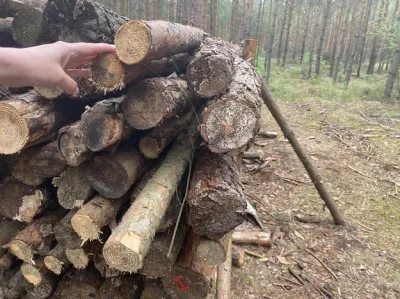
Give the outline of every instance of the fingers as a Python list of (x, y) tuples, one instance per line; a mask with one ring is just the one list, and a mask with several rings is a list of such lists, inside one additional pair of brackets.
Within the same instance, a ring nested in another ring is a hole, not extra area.
[(77, 84), (70, 76), (65, 73), (63, 74), (65, 74), (62, 78), (56, 85), (56, 86), (60, 88), (65, 92), (72, 95), (76, 95), (79, 93), (79, 89)]
[(91, 43), (71, 43), (70, 45), (69, 43), (72, 58), (73, 57), (83, 57), (96, 56), (102, 53), (111, 53), (115, 52), (115, 46), (113, 45), (102, 43), (95, 44)]
[(95, 60), (97, 56), (88, 56), (90, 57), (79, 58), (75, 58), (77, 59), (71, 58), (70, 60), (65, 67), (67, 69), (71, 69), (77, 67), (86, 63), (87, 63), (91, 62)]
[(69, 76), (73, 78), (84, 77), (90, 74), (88, 69), (69, 69), (65, 71), (68, 75)]

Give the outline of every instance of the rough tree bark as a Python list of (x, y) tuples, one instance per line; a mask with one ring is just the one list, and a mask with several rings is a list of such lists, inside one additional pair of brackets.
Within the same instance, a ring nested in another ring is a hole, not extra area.
[(390, 72), (386, 82), (384, 93), (385, 97), (390, 98), (391, 96), (395, 80), (398, 75), (400, 63), (400, 43), (399, 43), (396, 50)]
[(244, 38), (246, 39), (250, 39), (251, 37), (251, 33), (253, 14), (253, 10), (254, 0), (247, 0), (246, 5), (246, 18), (244, 30), (245, 30)]
[(3, 18), (15, 16), (17, 14), (22, 10), (28, 7), (29, 8), (30, 7), (43, 10), (46, 6), (47, 0), (3, 0), (1, 1), (0, 2), (0, 18)]
[(186, 52), (199, 47), (201, 42), (205, 36), (205, 32), (197, 28), (186, 26), (180, 24), (163, 21), (138, 21), (130, 21), (121, 26), (115, 36), (116, 53), (121, 61), (127, 64), (136, 64), (140, 62), (155, 60), (181, 53)]
[(323, 18), (323, 22), (320, 37), (318, 46), (316, 54), (316, 64), (315, 73), (320, 76), (320, 68), (322, 53), (325, 37), (326, 30), (328, 21), (330, 8), (332, 1), (333, 0), (327, 0)]
[(22, 271), (17, 271), (8, 281), (4, 290), (4, 298), (7, 299), (18, 299), (23, 297), (26, 293), (25, 287), (27, 287), (27, 283), (28, 284), (26, 280), (23, 276), (21, 272)]
[(290, 1), (289, 8), (289, 12), (287, 29), (286, 34), (284, 50), (282, 62), (282, 67), (285, 67), (286, 63), (287, 56), (289, 43), (290, 32), (292, 21), (293, 8), (294, 4), (294, 0), (288, 0), (286, 1)]
[(253, 66), (255, 66), (255, 61), (257, 50), (257, 40), (253, 39), (248, 39), (244, 40), (243, 52), (242, 53), (242, 58), (247, 61)]

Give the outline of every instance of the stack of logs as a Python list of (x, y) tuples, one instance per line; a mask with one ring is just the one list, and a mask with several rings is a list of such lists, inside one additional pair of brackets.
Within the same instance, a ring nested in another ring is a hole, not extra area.
[(1, 34), (10, 35), (3, 46), (18, 43), (23, 46), (57, 41), (76, 42), (107, 42), (116, 44), (116, 54), (101, 54), (90, 66), (91, 76), (79, 80), (80, 94), (71, 98), (55, 88), (14, 89), (2, 87), (0, 106), (0, 211), (4, 217), (0, 217), (0, 298), (216, 298), (229, 298), (232, 230), (245, 220), (247, 206), (237, 168), (243, 152), (250, 146), (258, 130), (261, 107), (260, 80), (253, 67), (240, 57), (239, 47), (210, 37), (199, 29), (169, 22), (129, 20), (90, 0), (4, 1), (0, 3), (1, 21), (6, 29), (0, 26)]

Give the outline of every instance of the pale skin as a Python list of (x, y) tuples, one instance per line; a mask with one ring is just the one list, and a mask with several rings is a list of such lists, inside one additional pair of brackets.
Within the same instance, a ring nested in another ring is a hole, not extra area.
[(60, 88), (68, 94), (75, 95), (79, 93), (78, 85), (74, 79), (88, 75), (89, 70), (85, 69), (78, 69), (79, 66), (92, 61), (100, 54), (105, 53), (111, 53), (115, 52), (115, 46), (107, 44), (75, 43), (56, 42), (56, 43), (21, 49), (9, 48), (0, 48), (0, 85), (11, 87), (22, 87), (26, 86), (43, 87), (50, 87), (55, 86)]

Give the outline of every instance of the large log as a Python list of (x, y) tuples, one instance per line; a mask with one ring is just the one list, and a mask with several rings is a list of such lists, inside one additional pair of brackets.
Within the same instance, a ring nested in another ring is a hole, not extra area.
[[(126, 298), (133, 299), (137, 299), (141, 298), (141, 294), (143, 286), (143, 280), (140, 276), (135, 276), (129, 275), (131, 276), (124, 276), (113, 278), (107, 278), (100, 288), (98, 294), (96, 298), (99, 299), (128, 299)], [(155, 297), (154, 297), (154, 299), (160, 299)]]
[(14, 178), (23, 183), (32, 186), (38, 186), (43, 183), (47, 179), (59, 175), (66, 168), (66, 162), (65, 160), (59, 151), (57, 146), (57, 142), (52, 142), (48, 144), (37, 146), (27, 149), (19, 154), (10, 156), (9, 163), (10, 164), (9, 168)]
[(209, 239), (203, 237), (199, 238), (199, 242), (197, 246), (197, 255), (198, 259), (203, 261), (208, 264), (212, 266), (217, 266), (223, 264), (227, 260), (229, 253), (229, 245), (231, 241), (231, 235), (232, 234), (228, 233), (221, 238), (217, 240), (213, 240)]
[(125, 121), (120, 107), (124, 97), (106, 100), (96, 103), (93, 107), (88, 109), (81, 117), (80, 129), (82, 133), (82, 141), (88, 149), (94, 152), (100, 151), (113, 146), (118, 146), (121, 141), (128, 138), (131, 132), (131, 128)]
[(65, 252), (65, 248), (59, 244), (54, 247), (44, 259), (44, 263), (47, 268), (55, 274), (60, 275), (65, 268), (69, 266), (70, 263), (66, 256)]
[(133, 20), (122, 25), (117, 32), (115, 36), (116, 53), (121, 61), (130, 65), (139, 63), (143, 61), (147, 61), (160, 59), (180, 53), (187, 52), (193, 49), (198, 48), (206, 33), (199, 29), (179, 24), (162, 21), (143, 21)]
[(103, 248), (103, 254), (108, 264), (112, 267), (122, 271), (135, 272), (143, 266), (143, 261), (151, 245), (154, 235), (158, 228), (182, 177), (191, 160), (198, 138), (195, 121), (180, 134), (151, 180), (142, 191), (125, 214), (117, 228), (115, 229)]
[(85, 168), (84, 164), (77, 167), (71, 167), (67, 169), (61, 173), (60, 177), (53, 178), (53, 183), (57, 188), (58, 186), (57, 195), (59, 203), (63, 208), (68, 209), (80, 208), (92, 195), (94, 191), (86, 177), (84, 172)]
[(189, 88), (193, 91), (194, 94), (202, 98), (207, 98), (226, 93), (231, 82), (234, 72), (234, 56), (239, 54), (239, 48), (220, 40), (216, 40), (208, 37), (202, 44), (201, 48), (195, 55), (193, 59), (188, 66), (187, 71), (187, 79)]
[(140, 177), (147, 166), (147, 164), (145, 160), (138, 150), (129, 145), (125, 145), (118, 148), (114, 154), (110, 156), (109, 155), (97, 156), (89, 162), (87, 163), (85, 171), (86, 177), (93, 188), (100, 194), (107, 198), (115, 199), (123, 196)]
[(45, 189), (28, 186), (11, 178), (7, 178), (4, 183), (0, 185), (0, 213), (9, 218), (23, 222), (30, 223), (34, 220), (55, 207), (56, 207), (57, 203), (56, 199)]
[(7, 254), (7, 249), (2, 247), (5, 245), (15, 237), (18, 232), (23, 229), (25, 225), (23, 223), (16, 221), (6, 219), (1, 216), (0, 217), (0, 257), (2, 257)]
[(200, 237), (193, 233), (192, 233), (187, 237), (185, 248), (181, 253), (175, 266), (170, 274), (162, 280), (164, 288), (171, 298), (182, 299), (190, 299), (197, 298), (205, 299), (209, 297), (215, 288), (217, 273), (216, 268), (207, 264), (202, 260), (198, 258), (197, 244), (198, 244)]
[(31, 7), (39, 9), (44, 9), (47, 2), (47, 0), (0, 0), (0, 17), (2, 18), (14, 16), (24, 9), (24, 8)]
[(189, 215), (189, 221), (196, 233), (211, 239), (218, 239), (233, 229), (245, 220), (247, 203), (244, 196), (238, 170), (235, 163), (234, 158), (224, 154), (218, 154), (210, 152), (203, 147), (197, 156), (190, 188), (188, 195), (188, 202), (190, 210)]
[(155, 60), (133, 65), (129, 65), (125, 64), (119, 60), (116, 54), (104, 53), (106, 54), (99, 55), (93, 63), (91, 68), (93, 79), (103, 91), (110, 91), (120, 89), (124, 87), (129, 83), (134, 81), (141, 80), (153, 77), (166, 77), (174, 73), (180, 74), (186, 72), (186, 68), (192, 57), (186, 53), (178, 54), (171, 57), (167, 57), (160, 60)]
[(259, 129), (259, 121), (261, 114), (261, 108), (262, 102), (259, 76), (251, 65), (247, 62), (238, 57), (235, 57), (234, 66), (234, 75), (228, 89), (227, 93), (211, 101), (203, 112), (203, 121), (200, 127), (202, 137), (207, 143), (211, 151), (219, 153), (225, 153), (229, 152), (233, 155), (245, 150), (254, 139), (256, 134)]
[(18, 233), (10, 242), (6, 245), (11, 253), (26, 263), (32, 263), (34, 254), (42, 255), (43, 256), (48, 254), (52, 242), (54, 238), (53, 232), (53, 228), (56, 223), (59, 222), (65, 213), (63, 209), (58, 209), (48, 215), (36, 220)]
[(216, 286), (217, 290), (216, 295), (216, 299), (230, 299), (231, 297), (231, 287), (232, 265), (232, 241), (231, 234), (229, 234), (228, 239), (228, 253), (226, 261), (221, 265), (218, 267), (217, 280), (217, 284)]
[(59, 131), (58, 140), (58, 144), (59, 150), (69, 166), (78, 166), (84, 162), (90, 160), (93, 154), (87, 147), (83, 142), (83, 133), (81, 127), (82, 122), (79, 121), (71, 125), (62, 127)]
[(160, 125), (166, 120), (181, 114), (191, 103), (192, 99), (192, 95), (188, 88), (185, 80), (178, 78), (154, 78), (138, 82), (130, 86), (126, 97), (122, 105), (124, 117), (131, 126), (136, 129), (143, 130), (153, 128)]
[(48, 23), (50, 38), (67, 42), (82, 42), (97, 43), (102, 42), (109, 43), (113, 43), (114, 39), (114, 35), (120, 25), (124, 23), (127, 19), (119, 16), (113, 11), (98, 3), (90, 0), (49, 0), (44, 13)]
[(56, 136), (58, 130), (66, 119), (65, 115), (61, 115), (52, 102), (45, 101), (33, 91), (30, 92), (1, 101), (0, 106), (0, 126), (1, 130), (0, 137), (0, 154), (13, 154), (33, 145), (49, 140)]
[(18, 299), (22, 298), (25, 294), (26, 292), (25, 288), (28, 284), (21, 272), (22, 271), (17, 271), (8, 281), (5, 290), (4, 298), (7, 299)]

